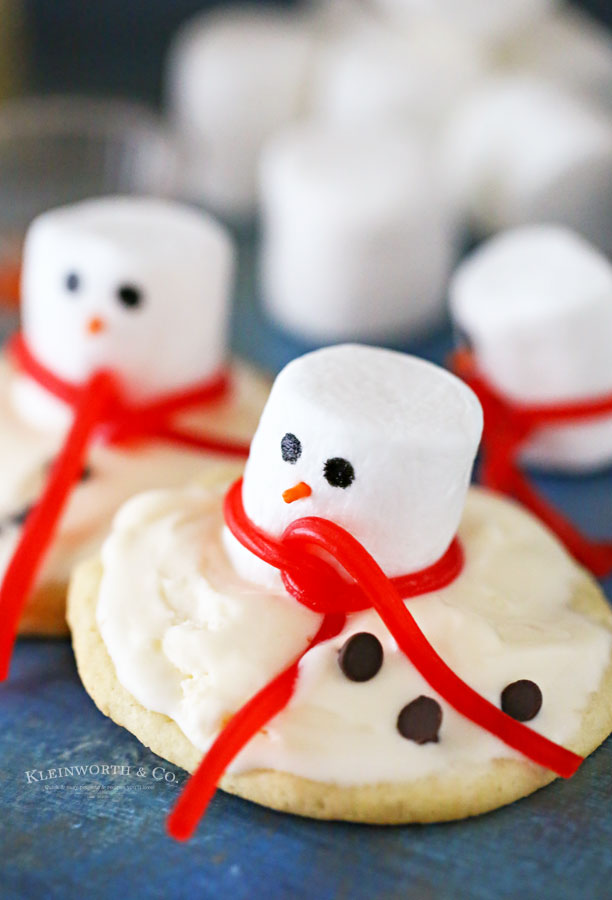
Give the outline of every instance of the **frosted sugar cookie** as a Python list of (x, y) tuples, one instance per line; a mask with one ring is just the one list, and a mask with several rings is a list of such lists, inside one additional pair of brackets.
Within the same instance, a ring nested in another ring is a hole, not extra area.
[(243, 481), (147, 493), (131, 500), (117, 516), (100, 558), (81, 565), (70, 588), (69, 615), (82, 682), (100, 708), (161, 755), (195, 773), (170, 820), (171, 833), (184, 838), (192, 831), (217, 785), (274, 808), (316, 817), (387, 823), (437, 821), (480, 813), (521, 797), (560, 775), (569, 777), (611, 730), (610, 689), (611, 615), (599, 590), (546, 530), (514, 504), (479, 489), (466, 494), (482, 425), (481, 409), (473, 393), (455, 377), (428, 363), (390, 351), (347, 345), (318, 351), (294, 361), (278, 376), (253, 442)]

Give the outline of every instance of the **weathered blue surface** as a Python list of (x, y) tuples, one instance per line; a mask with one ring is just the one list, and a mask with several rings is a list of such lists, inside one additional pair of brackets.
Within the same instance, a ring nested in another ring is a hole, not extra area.
[[(100, 715), (80, 686), (68, 642), (22, 641), (17, 649), (9, 684), (0, 687), (0, 898), (81, 897), (273, 898), (420, 898), (604, 898), (612, 894), (612, 740), (589, 759), (571, 782), (559, 782), (512, 806), (474, 820), (439, 826), (379, 828), (315, 822), (274, 813), (219, 792), (195, 839), (189, 845), (177, 845), (164, 835), (164, 818), (177, 794), (183, 774), (146, 750), (133, 737)], [(593, 533), (612, 535), (612, 474), (586, 480), (546, 478), (540, 484)], [(234, 346), (274, 371), (302, 349), (271, 330), (248, 299), (253, 294), (248, 265), (243, 274)], [(440, 361), (450, 345), (448, 334), (421, 345), (426, 355)], [(51, 778), (48, 769), (94, 766), (94, 773)], [(99, 774), (95, 766), (131, 767), (116, 774)]]

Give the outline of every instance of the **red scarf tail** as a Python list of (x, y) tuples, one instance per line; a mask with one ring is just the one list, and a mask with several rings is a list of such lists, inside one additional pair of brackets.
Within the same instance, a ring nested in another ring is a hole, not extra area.
[(298, 674), (300, 659), (315, 645), (333, 637), (341, 631), (346, 617), (332, 614), (325, 616), (319, 630), (307, 647), (293, 663), (249, 700), (241, 709), (237, 711), (216, 739), (189, 780), (167, 821), (168, 833), (177, 840), (189, 840), (204, 814), (216, 790), (218, 782), (231, 762), (256, 734), (287, 705), (293, 694)]
[[(433, 648), (406, 607), (395, 583), (387, 577), (363, 546), (345, 530), (327, 520), (313, 517), (296, 520), (286, 530), (280, 542), (273, 542), (249, 522), (243, 507), (240, 480), (229, 489), (225, 504), (227, 524), (243, 544), (263, 558), (279, 567), (283, 551), (293, 563), (301, 557), (308, 565), (314, 546), (323, 549), (349, 574), (370, 605), (376, 610), (405, 655), (435, 691), (455, 710), (531, 760), (563, 777), (571, 777), (582, 762), (582, 757), (554, 743), (508, 715), (481, 696), (454, 673)], [(179, 800), (169, 819), (169, 831), (174, 836), (184, 840), (191, 835), (209, 803), (219, 779), (233, 758), (271, 717), (282, 710), (291, 698), (297, 676), (299, 660), (312, 646), (337, 634), (343, 626), (344, 617), (336, 608), (337, 594), (333, 589), (328, 604), (334, 615), (327, 614), (317, 636), (294, 663), (245, 705), (218, 736)], [(326, 583), (326, 568), (317, 557), (318, 577), (308, 566), (308, 590), (317, 592), (319, 609), (323, 607), (335, 580)], [(298, 602), (302, 602), (297, 570), (292, 578), (284, 578), (286, 585), (295, 586), (291, 591)], [(422, 593), (437, 589), (430, 575), (426, 576)], [(448, 584), (448, 560), (441, 571), (441, 583)], [(462, 556), (459, 548), (449, 557), (451, 566)]]
[(90, 379), (76, 410), (73, 423), (60, 453), (52, 467), (43, 493), (26, 520), (17, 546), (4, 576), (0, 590), (0, 679), (4, 680), (7, 676), (21, 612), (38, 574), (73, 486), (79, 479), (83, 469), (88, 448), (95, 430), (116, 399), (116, 387), (113, 378), (104, 372)]

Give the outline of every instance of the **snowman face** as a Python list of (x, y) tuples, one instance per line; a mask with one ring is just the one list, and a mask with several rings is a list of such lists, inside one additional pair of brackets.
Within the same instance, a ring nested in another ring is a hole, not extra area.
[(388, 574), (396, 575), (429, 565), (443, 554), (457, 530), (482, 425), (481, 409), (475, 397), (461, 382), (429, 363), (391, 351), (349, 345), (317, 351), (291, 363), (278, 377), (254, 438), (245, 472), (243, 495), (246, 512), (257, 525), (278, 538), (292, 521), (309, 515), (328, 518), (350, 531), (373, 555)]
[(151, 397), (203, 380), (220, 367), (224, 356), (232, 257), (230, 242), (216, 223), (177, 205), (154, 200), (120, 198), (89, 202), (47, 213), (35, 221), (26, 240), (23, 281), (23, 333), (34, 355), (58, 376), (80, 384), (98, 369), (109, 368), (118, 376), (133, 399)]

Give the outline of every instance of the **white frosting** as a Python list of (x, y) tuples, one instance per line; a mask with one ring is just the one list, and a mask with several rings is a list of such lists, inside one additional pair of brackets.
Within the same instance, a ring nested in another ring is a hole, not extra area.
[(612, 251), (612, 116), (542, 80), (511, 75), (489, 80), (458, 106), (448, 125), (441, 152), (442, 177), (458, 206), (477, 228), (487, 231), (528, 223), (555, 222), (573, 227), (604, 250)]
[[(170, 716), (197, 747), (205, 752), (228, 716), (291, 661), (316, 630), (320, 619), (278, 589), (266, 589), (239, 579), (222, 549), (221, 492), (191, 488), (178, 491), (159, 491), (134, 498), (120, 511), (103, 549), (103, 573), (96, 612), (100, 632), (122, 685), (146, 708)], [(448, 589), (410, 600), (410, 609), (433, 646), (462, 678), (495, 704), (505, 686), (524, 677), (538, 683), (543, 695), (543, 709), (529, 725), (556, 742), (568, 742), (577, 732), (590, 694), (597, 689), (611, 653), (611, 634), (571, 609), (570, 602), (580, 572), (555, 540), (519, 508), (484, 492), (474, 491), (469, 496), (460, 534), (468, 556), (464, 572)], [(297, 690), (289, 706), (252, 740), (230, 767), (233, 772), (270, 768), (321, 781), (346, 785), (407, 780), (521, 755), (455, 713), (433, 692), (398, 649), (375, 612), (351, 615), (342, 634), (310, 651), (301, 663)], [(374, 679), (357, 685), (342, 674), (337, 663), (338, 650), (352, 633), (369, 630), (380, 638), (385, 652), (383, 667)], [(395, 722), (402, 707), (422, 694), (438, 699), (444, 711), (439, 743), (420, 746), (399, 736)]]
[(300, 17), (294, 14), (253, 7), (224, 10), (197, 16), (182, 28), (172, 47), (168, 67), (168, 97), (169, 111), (185, 153), (185, 191), (188, 196), (201, 201), (227, 216), (240, 218), (253, 215), (256, 198), (256, 168), (261, 143), (276, 129), (299, 115), (304, 107), (306, 83), (312, 50), (312, 34)]
[[(393, 351), (355, 345), (341, 345), (315, 351), (291, 362), (277, 377), (252, 442), (244, 476), (243, 497), (246, 512), (256, 525), (277, 538), (294, 519), (312, 515), (330, 519), (352, 532), (390, 576), (419, 569), (436, 561), (446, 550), (457, 530), (482, 429), (482, 411), (474, 394), (460, 380), (431, 363)], [(228, 547), (242, 576), (265, 581), (268, 568), (229, 537)], [(354, 481), (346, 487), (335, 486), (323, 475), (327, 461), (342, 459), (352, 466)], [(282, 456), (281, 443), (285, 434), (292, 434), (301, 444), (300, 458), (288, 463)], [(312, 494), (287, 504), (283, 492), (302, 482), (308, 485)]]
[[(75, 382), (84, 382), (96, 369), (111, 368), (121, 380), (128, 396), (134, 400), (147, 400), (204, 380), (219, 369), (226, 356), (233, 250), (226, 230), (205, 215), (177, 204), (149, 198), (119, 197), (90, 201), (46, 212), (34, 221), (27, 235), (24, 249), (22, 318), (24, 336), (37, 359), (59, 377)], [(131, 306), (121, 301), (120, 290), (137, 291), (141, 302)]]
[(261, 264), (263, 297), (269, 314), (286, 329), (312, 342), (353, 339), (395, 339), (418, 333), (441, 321), (445, 284), (455, 253), (455, 227), (449, 204), (438, 189), (426, 149), (414, 135), (403, 130), (338, 128), (326, 123), (310, 122), (286, 129), (267, 144), (262, 154), (260, 186), (264, 235)]
[[(65, 584), (74, 565), (97, 551), (107, 533), (113, 515), (122, 502), (136, 492), (160, 486), (177, 487), (211, 470), (223, 470), (228, 464), (227, 458), (163, 443), (149, 442), (137, 445), (133, 450), (94, 445), (87, 456), (93, 477), (76, 487), (72, 494), (40, 574), (40, 582)], [(0, 577), (8, 563), (20, 530), (7, 520), (37, 499), (43, 486), (48, 464), (59, 452), (65, 431), (54, 427), (48, 430), (33, 426), (15, 409), (14, 400), (16, 382), (35, 391), (40, 388), (12, 375), (6, 361), (0, 359), (0, 462), (3, 476), (0, 482)], [(249, 440), (257, 422), (266, 394), (264, 386), (251, 375), (234, 368), (232, 375), (235, 389), (229, 402), (195, 410), (177, 419), (188, 428), (241, 440)], [(68, 420), (67, 411), (62, 407), (57, 411)], [(29, 409), (33, 414), (36, 408), (34, 404)]]
[[(534, 404), (591, 399), (612, 394), (612, 265), (605, 257), (572, 232), (551, 225), (519, 228), (492, 238), (458, 267), (449, 290), (451, 313), (457, 325), (471, 340), (481, 369), (492, 385), (515, 401)], [(527, 457), (544, 465), (586, 468), (612, 462), (612, 416), (605, 416), (585, 425), (576, 424), (543, 429), (530, 444)]]

